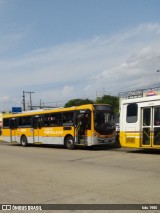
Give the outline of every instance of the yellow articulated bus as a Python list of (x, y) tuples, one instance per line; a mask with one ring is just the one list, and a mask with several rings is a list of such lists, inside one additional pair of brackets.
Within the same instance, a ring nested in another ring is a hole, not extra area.
[(155, 88), (153, 89), (148, 89), (131, 92), (120, 94), (121, 95), (120, 104), (120, 140), (121, 146), (125, 147), (140, 148), (145, 148), (160, 149), (160, 88)]
[(63, 145), (69, 149), (74, 149), (77, 145), (90, 146), (106, 144), (112, 144), (116, 142), (116, 133), (115, 128), (114, 115), (112, 111), (112, 106), (105, 104), (89, 104), (80, 106), (67, 108), (58, 108), (47, 110), (36, 110), (14, 114), (4, 116), (3, 121), (3, 127), (2, 132), (3, 140), (9, 142), (15, 142), (21, 144), (22, 146), (26, 146), (29, 144), (44, 144)]

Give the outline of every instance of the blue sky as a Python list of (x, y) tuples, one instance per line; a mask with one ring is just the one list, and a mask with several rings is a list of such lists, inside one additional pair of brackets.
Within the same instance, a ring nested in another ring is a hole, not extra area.
[[(89, 98), (93, 99), (104, 94), (109, 94), (116, 95), (121, 91), (130, 90), (159, 84), (159, 74), (155, 71), (160, 68), (160, 0), (0, 0), (0, 73), (1, 77), (0, 92), (0, 110), (9, 109), (13, 106), (21, 106), (22, 98), (22, 91), (34, 91), (33, 98), (33, 104), (39, 104), (40, 99), (48, 105), (48, 102), (53, 105), (61, 105), (68, 100), (74, 98)], [(30, 100), (26, 94), (26, 101)]]

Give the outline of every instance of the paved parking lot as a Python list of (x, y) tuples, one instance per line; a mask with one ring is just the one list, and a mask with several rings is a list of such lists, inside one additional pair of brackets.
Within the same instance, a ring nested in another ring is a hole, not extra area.
[(131, 149), (114, 148), (104, 148), (84, 149), (69, 150), (59, 147), (44, 147), (38, 146), (22, 147), (18, 145), (13, 145), (2, 142), (0, 142), (0, 199), (1, 203), (34, 204), (135, 204), (160, 203), (160, 189), (159, 185), (160, 181), (160, 168), (159, 164), (160, 160), (160, 151), (143, 151)]

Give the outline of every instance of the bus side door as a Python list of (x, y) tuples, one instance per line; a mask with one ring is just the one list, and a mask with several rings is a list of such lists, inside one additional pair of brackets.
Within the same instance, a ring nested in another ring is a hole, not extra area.
[(41, 143), (42, 141), (41, 131), (42, 123), (42, 118), (39, 116), (34, 116), (33, 119), (32, 123), (33, 121), (33, 143)]
[(11, 142), (17, 142), (17, 136), (16, 138), (17, 134), (17, 129), (18, 123), (16, 118), (11, 118), (10, 121), (10, 125), (9, 123), (10, 127), (10, 138)]
[(152, 145), (152, 118), (153, 120), (152, 115), (152, 107), (146, 107), (142, 108), (142, 141), (141, 146), (148, 147), (146, 146), (151, 147)]
[(142, 142), (142, 146), (154, 147), (159, 148), (160, 146), (160, 106), (156, 106), (154, 107), (148, 107), (142, 108)]

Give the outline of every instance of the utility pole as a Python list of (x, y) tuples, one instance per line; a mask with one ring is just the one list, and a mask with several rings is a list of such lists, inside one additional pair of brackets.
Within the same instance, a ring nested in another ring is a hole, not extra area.
[(23, 106), (23, 111), (25, 111), (25, 91), (23, 91), (23, 98), (22, 102)]
[(104, 87), (102, 90), (103, 96), (104, 96), (106, 91), (105, 91)]
[(25, 112), (25, 93), (28, 93), (30, 96), (30, 110), (32, 110), (32, 99), (31, 94), (35, 92), (29, 92), (23, 91), (23, 109)]
[(30, 110), (32, 110), (32, 99), (31, 94), (35, 92), (24, 92), (27, 93), (30, 95)]
[(42, 107), (42, 100), (40, 98), (40, 110)]

